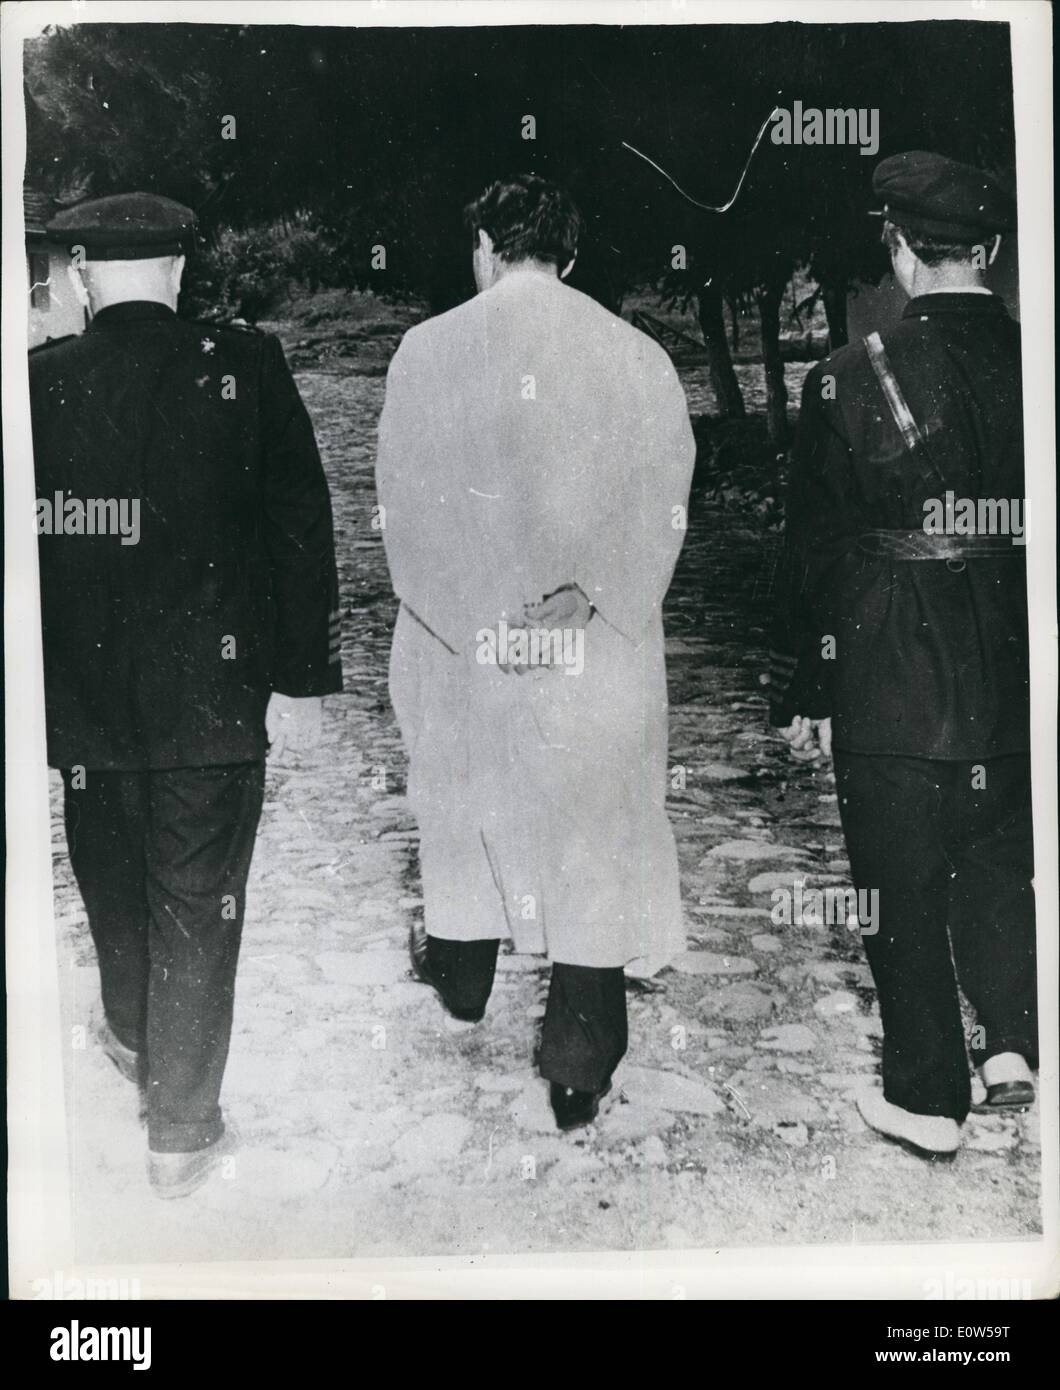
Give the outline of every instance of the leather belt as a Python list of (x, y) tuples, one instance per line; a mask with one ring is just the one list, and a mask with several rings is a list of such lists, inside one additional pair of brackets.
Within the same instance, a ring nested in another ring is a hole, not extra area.
[(921, 529), (905, 530), (872, 529), (858, 536), (858, 546), (863, 553), (879, 558), (888, 558), (899, 561), (944, 561), (959, 571), (963, 569), (968, 558), (1025, 558), (1026, 546), (1013, 544), (1012, 537), (999, 535), (961, 535), (928, 533)]

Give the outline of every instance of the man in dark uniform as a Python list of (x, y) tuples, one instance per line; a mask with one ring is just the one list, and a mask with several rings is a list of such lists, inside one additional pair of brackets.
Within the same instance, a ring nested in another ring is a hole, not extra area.
[(972, 1095), (957, 981), (977, 1013), (970, 1044), (990, 1109), (1023, 1108), (1032, 1101), (1037, 1042), (1029, 745), (1029, 697), (1020, 339), (1018, 326), (981, 281), (1014, 214), (1004, 191), (983, 172), (931, 153), (911, 152), (883, 160), (873, 176), (896, 279), (911, 297), (898, 326), (838, 350), (807, 376), (788, 502), (786, 555), (771, 674), (771, 718), (799, 757), (834, 754), (839, 806), (856, 888), (879, 891), (877, 931), (864, 937), (884, 1023), (883, 1088), (858, 1101), (863, 1116), (875, 1129), (931, 1155), (955, 1152)]
[(36, 480), (49, 763), (63, 771), (68, 847), (99, 958), (104, 1016), (99, 1037), (108, 1056), (145, 1094), (151, 1183), (161, 1196), (182, 1196), (198, 1187), (232, 1145), (218, 1102), (230, 1036), (246, 882), (263, 799), (266, 751), (311, 747), (320, 733), (320, 697), (341, 690), (337, 585), (329, 494), (308, 416), (276, 339), (251, 330), (185, 321), (175, 311), (194, 215), (170, 199), (132, 193), (89, 202), (58, 215), (48, 232), (69, 247), (92, 318), (85, 334), (47, 344), (30, 355), (30, 382)]

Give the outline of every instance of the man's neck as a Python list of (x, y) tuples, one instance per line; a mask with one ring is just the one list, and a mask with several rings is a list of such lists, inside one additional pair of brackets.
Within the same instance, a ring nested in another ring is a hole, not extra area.
[(555, 281), (558, 277), (558, 272), (555, 264), (534, 259), (524, 259), (514, 262), (499, 262), (495, 283), (510, 276), (520, 274), (536, 274)]
[(934, 289), (918, 291), (917, 298), (932, 294), (975, 294), (991, 296), (993, 293), (989, 288), (982, 286), (960, 285)]
[(162, 304), (175, 312), (177, 306), (175, 297), (164, 292), (150, 287), (138, 287), (131, 291), (103, 293), (90, 292), (90, 309), (93, 317), (102, 310), (118, 304), (134, 302), (149, 302)]
[(982, 272), (963, 264), (956, 265), (926, 266), (918, 265), (911, 292), (911, 298), (926, 294), (943, 293), (988, 292)]

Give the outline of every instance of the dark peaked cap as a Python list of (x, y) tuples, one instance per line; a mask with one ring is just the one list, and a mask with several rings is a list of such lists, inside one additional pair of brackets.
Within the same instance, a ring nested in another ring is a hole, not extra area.
[(991, 176), (979, 169), (931, 152), (910, 151), (894, 155), (880, 162), (873, 173), (873, 191), (884, 204), (882, 211), (876, 213), (915, 232), (953, 242), (972, 244), (982, 237), (1009, 230), (1015, 226), (1015, 202)]
[(110, 196), (85, 202), (59, 213), (46, 227), (48, 237), (69, 247), (82, 246), (89, 260), (132, 260), (176, 255), (190, 248), (196, 224), (195, 214), (182, 204), (163, 196), (140, 192)]

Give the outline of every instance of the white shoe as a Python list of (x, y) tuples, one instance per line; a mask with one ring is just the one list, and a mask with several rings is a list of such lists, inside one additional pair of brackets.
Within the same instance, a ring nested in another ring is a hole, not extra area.
[(1017, 1052), (1005, 1052), (991, 1057), (983, 1064), (980, 1070), (984, 1085), (988, 1088), (1001, 1084), (1019, 1082), (1033, 1083), (1032, 1073), (1024, 1057)]
[(923, 1115), (908, 1111), (887, 1101), (879, 1089), (863, 1091), (857, 1098), (858, 1110), (868, 1125), (886, 1136), (909, 1146), (923, 1156), (934, 1157), (952, 1157), (960, 1145), (960, 1125), (951, 1117)]
[(1035, 1103), (1035, 1094), (1032, 1073), (1026, 1060), (1020, 1053), (1006, 1052), (991, 1057), (980, 1067), (980, 1074), (985, 1094), (977, 1099), (973, 1098), (972, 1108), (976, 1113), (1023, 1112)]

